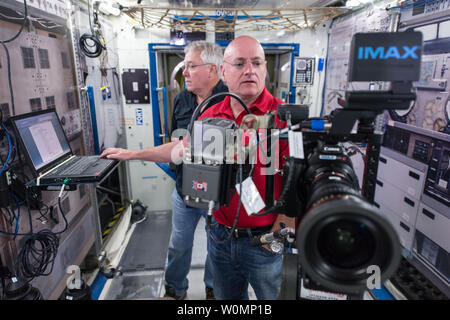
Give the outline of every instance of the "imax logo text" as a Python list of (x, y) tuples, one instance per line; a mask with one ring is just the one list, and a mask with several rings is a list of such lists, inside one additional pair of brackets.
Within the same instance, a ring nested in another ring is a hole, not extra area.
[(420, 47), (418, 46), (409, 47), (407, 46), (403, 46), (401, 52), (400, 52), (398, 48), (394, 46), (391, 46), (387, 48), (381, 46), (375, 48), (369, 46), (365, 47), (358, 47), (358, 59), (365, 59), (363, 60), (372, 59), (387, 59), (391, 58), (396, 59), (401, 59), (401, 60), (409, 58), (414, 59), (418, 59), (418, 55), (414, 52)]

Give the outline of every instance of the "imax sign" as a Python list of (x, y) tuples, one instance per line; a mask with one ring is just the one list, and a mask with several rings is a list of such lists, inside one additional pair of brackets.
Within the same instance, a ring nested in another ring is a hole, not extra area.
[(416, 54), (416, 50), (418, 50), (420, 46), (415, 46), (411, 47), (407, 46), (402, 46), (402, 49), (397, 48), (396, 46), (384, 47), (383, 46), (375, 47), (366, 46), (364, 47), (358, 47), (358, 60), (379, 59), (388, 59), (390, 58), (395, 59), (399, 59), (401, 60), (410, 58), (413, 59), (418, 59), (418, 55)]

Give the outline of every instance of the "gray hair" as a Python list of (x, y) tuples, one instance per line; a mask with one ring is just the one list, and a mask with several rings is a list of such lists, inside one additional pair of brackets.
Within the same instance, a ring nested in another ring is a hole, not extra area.
[(203, 40), (198, 41), (194, 41), (188, 44), (184, 49), (184, 53), (186, 54), (192, 51), (197, 50), (202, 50), (200, 56), (204, 64), (209, 63), (217, 65), (217, 73), (220, 78), (220, 66), (223, 62), (223, 53), (221, 47), (215, 43), (208, 42)]

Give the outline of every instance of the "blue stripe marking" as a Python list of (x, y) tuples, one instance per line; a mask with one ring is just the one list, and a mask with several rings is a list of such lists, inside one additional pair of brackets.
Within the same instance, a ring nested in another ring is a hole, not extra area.
[(150, 73), (151, 102), (152, 108), (153, 124), (154, 142), (154, 146), (158, 146), (162, 144), (162, 141), (159, 135), (161, 132), (160, 120), (159, 111), (158, 101), (157, 82), (157, 78), (156, 69), (157, 71), (156, 62), (156, 50), (152, 47), (156, 44), (149, 44)]
[(233, 15), (220, 16), (218, 15), (208, 15), (210, 16), (200, 15), (198, 14), (193, 17), (189, 16), (174, 16), (174, 19), (181, 20), (188, 20), (201, 21), (205, 19), (206, 18), (214, 18), (216, 19), (221, 18), (224, 20), (235, 20), (233, 19), (242, 20), (247, 20), (257, 18), (266, 18), (263, 20), (274, 20), (281, 19), (281, 17), (279, 16), (268, 17), (263, 15), (246, 16), (242, 15), (235, 16)]
[(322, 120), (311, 120), (311, 129), (314, 130), (319, 131), (323, 131), (324, 129), (324, 121)]
[(166, 90), (166, 86), (162, 87), (163, 99), (163, 106), (165, 122), (165, 137), (168, 137), (168, 124), (167, 107), (167, 103)]
[(89, 100), (89, 104), (91, 116), (93, 134), (94, 150), (95, 154), (98, 155), (100, 154), (99, 140), (98, 135), (97, 121), (96, 119), (95, 104), (93, 87), (88, 85), (87, 90)]
[(92, 300), (98, 300), (99, 297), (103, 289), (105, 284), (108, 279), (103, 275), (99, 272), (96, 277), (91, 286), (90, 287)]
[(372, 292), (378, 300), (395, 300), (394, 296), (383, 286), (379, 289), (373, 289)]

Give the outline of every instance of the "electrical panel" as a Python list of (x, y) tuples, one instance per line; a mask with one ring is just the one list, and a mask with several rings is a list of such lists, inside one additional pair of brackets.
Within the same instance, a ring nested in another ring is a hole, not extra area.
[(422, 1), (416, 4), (411, 6), (411, 5), (406, 8), (401, 10), (402, 22), (417, 20), (423, 18), (432, 19), (438, 15), (440, 16), (444, 16), (443, 12), (444, 13), (449, 14), (450, 12), (450, 0), (439, 0), (435, 1)]
[(387, 125), (379, 162), (375, 200), (375, 204), (379, 209), (380, 213), (388, 219), (396, 230), (401, 244), (404, 249), (404, 255), (410, 259), (414, 258), (427, 268), (429, 274), (437, 275), (436, 286), (449, 290), (450, 278), (450, 237), (448, 231), (450, 227), (450, 164), (450, 136), (445, 134), (397, 122), (391, 120)]
[(150, 103), (149, 78), (149, 73), (147, 69), (124, 69), (122, 74), (123, 90), (127, 104), (137, 104)]
[(450, 73), (449, 69), (450, 61), (450, 44), (448, 36), (445, 33), (450, 23), (450, 19), (443, 20), (442, 16), (430, 19), (436, 15), (426, 15), (412, 20), (406, 15), (401, 20), (402, 29), (399, 31), (404, 31), (412, 29), (421, 31), (424, 35), (423, 47), (423, 51), (420, 80), (414, 83), (417, 97), (415, 102), (411, 105), (409, 109), (401, 111), (393, 110), (389, 112), (390, 119), (397, 121), (432, 130), (449, 134), (450, 132), (450, 118), (449, 114), (450, 106), (450, 95), (448, 89), (448, 84), (450, 80)]
[(311, 85), (313, 82), (314, 68), (315, 62), (315, 58), (294, 57), (294, 73), (293, 86), (295, 87), (306, 84)]

